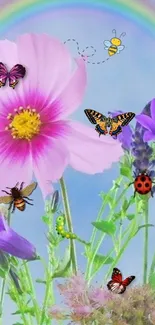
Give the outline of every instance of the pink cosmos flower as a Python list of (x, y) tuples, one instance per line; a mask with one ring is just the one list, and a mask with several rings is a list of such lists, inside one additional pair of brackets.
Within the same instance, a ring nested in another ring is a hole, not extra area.
[(72, 60), (69, 52), (66, 46), (58, 40), (46, 35), (25, 34), (19, 37), (16, 43), (6, 40), (0, 41), (0, 61), (5, 63), (9, 71), (17, 62), (26, 67), (26, 75), (19, 83), (14, 90), (7, 85), (0, 89), (0, 183), (3, 190), (6, 186), (13, 187), (17, 181), (22, 182), (23, 181), (27, 184), (31, 182), (33, 172), (42, 190), (44, 197), (51, 192), (51, 183), (59, 180), (68, 164), (79, 171), (94, 174), (99, 172), (103, 172), (106, 168), (110, 168), (112, 163), (118, 161), (123, 152), (120, 143), (108, 137), (99, 138), (95, 130), (80, 123), (69, 120), (68, 116), (75, 111), (82, 102), (86, 85), (86, 73), (85, 64), (82, 58), (74, 60), (76, 67), (72, 70)]

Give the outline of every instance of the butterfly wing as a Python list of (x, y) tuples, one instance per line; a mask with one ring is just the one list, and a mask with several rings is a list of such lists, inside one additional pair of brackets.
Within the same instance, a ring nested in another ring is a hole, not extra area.
[(126, 47), (123, 45), (119, 46), (117, 48), (117, 54), (118, 54)]
[(24, 66), (20, 64), (17, 64), (10, 70), (9, 75), (9, 86), (13, 88), (13, 90), (19, 81), (19, 79), (24, 77), (26, 72), (26, 70)]
[(122, 281), (122, 285), (126, 287), (135, 279), (135, 276), (130, 276), (128, 277), (124, 280)]
[(124, 291), (126, 290), (126, 287), (125, 290), (124, 290), (124, 286), (121, 285), (122, 279), (122, 274), (120, 270), (116, 268), (114, 268), (113, 271), (111, 279), (113, 279), (108, 282), (107, 286), (109, 290), (115, 293), (121, 293), (123, 289)]
[(0, 63), (0, 88), (3, 86), (5, 86), (8, 76), (8, 72), (6, 67), (1, 61)]
[(2, 203), (7, 204), (11, 203), (13, 201), (13, 197), (10, 195), (6, 196), (1, 196), (0, 199), (0, 205)]
[(110, 135), (113, 136), (115, 135), (116, 136), (122, 132), (122, 127), (127, 126), (131, 120), (135, 117), (135, 113), (130, 112), (126, 113), (120, 114), (112, 118), (112, 123), (111, 128), (109, 132)]
[(36, 181), (35, 183), (34, 181), (33, 183), (29, 185), (22, 190), (20, 191), (21, 195), (26, 197), (27, 196), (31, 195), (34, 190), (36, 189), (37, 185)]
[(92, 124), (96, 124), (95, 130), (99, 133), (99, 137), (102, 133), (104, 135), (108, 133), (106, 124), (107, 118), (105, 116), (98, 112), (94, 110), (89, 109), (85, 109), (84, 111), (87, 117)]

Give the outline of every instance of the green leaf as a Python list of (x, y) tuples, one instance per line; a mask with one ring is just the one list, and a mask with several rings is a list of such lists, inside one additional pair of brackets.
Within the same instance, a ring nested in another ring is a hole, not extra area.
[(17, 322), (12, 325), (25, 325), (22, 323)]
[(151, 224), (147, 224), (139, 226), (136, 232), (135, 232), (134, 236), (138, 233), (140, 229), (148, 227), (155, 227), (155, 225)]
[(97, 273), (102, 266), (106, 264), (110, 264), (115, 260), (111, 257), (106, 256), (99, 254), (95, 255), (95, 257), (93, 263), (93, 268), (91, 276), (92, 276)]
[(110, 208), (113, 206), (114, 200), (112, 196), (111, 197), (110, 193), (106, 193), (102, 192), (101, 191), (100, 196), (104, 202), (107, 202), (105, 203), (109, 204)]
[(47, 215), (43, 215), (45, 216), (42, 216), (42, 219), (45, 224), (49, 225), (51, 221), (50, 221), (48, 216)]
[[(30, 314), (32, 316), (36, 315), (35, 314), (34, 308), (32, 307), (26, 307), (28, 308), (24, 308), (24, 313), (26, 314)], [(12, 315), (20, 315), (22, 313), (21, 310), (17, 310), (16, 312), (12, 313)]]
[(114, 213), (113, 217), (112, 218), (112, 222), (114, 222), (120, 219), (122, 215), (121, 211), (117, 213)]
[(121, 175), (126, 177), (131, 180), (132, 177), (131, 172), (131, 168), (127, 167), (123, 165), (122, 165), (120, 169), (120, 173)]
[(5, 276), (6, 272), (0, 268), (0, 276), (1, 278), (5, 278)]
[(36, 283), (46, 284), (46, 281), (45, 281), (41, 279), (36, 279)]
[(155, 289), (155, 273), (152, 273), (150, 276), (148, 281), (150, 285), (152, 288), (153, 289)]
[(65, 254), (64, 255), (64, 259), (63, 259), (59, 262), (58, 266), (55, 270), (52, 276), (52, 278), (57, 278), (70, 277), (72, 274), (72, 270), (70, 254), (70, 248), (69, 246), (66, 250)]
[(126, 216), (128, 219), (129, 220), (133, 220), (135, 218), (135, 214), (129, 214)]
[(17, 267), (19, 264), (18, 260), (16, 260), (18, 259), (13, 256), (10, 256), (10, 260), (13, 265)]
[(116, 229), (116, 228), (115, 224), (111, 221), (107, 221), (101, 220), (103, 221), (93, 222), (92, 221), (92, 225), (99, 230), (109, 235), (113, 235), (115, 233)]
[(124, 213), (127, 211), (129, 204), (127, 199), (125, 197), (122, 205), (123, 214)]

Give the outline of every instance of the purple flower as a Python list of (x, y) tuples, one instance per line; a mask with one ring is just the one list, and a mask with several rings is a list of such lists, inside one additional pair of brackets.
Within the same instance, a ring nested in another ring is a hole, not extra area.
[(152, 116), (149, 116), (145, 114), (141, 114), (136, 116), (137, 121), (147, 130), (145, 131), (144, 132), (143, 139), (144, 141), (148, 141), (155, 140), (155, 97), (150, 103), (150, 115)]
[(108, 291), (103, 288), (94, 288), (90, 290), (88, 294), (89, 299), (91, 302), (92, 306), (98, 308), (103, 306), (105, 302), (112, 298), (111, 292)]
[(93, 310), (92, 306), (88, 305), (82, 305), (80, 306), (74, 307), (74, 313), (76, 313), (76, 315), (81, 316), (85, 316), (85, 317), (89, 316), (92, 312)]
[(13, 230), (9, 227), (3, 215), (0, 215), (0, 250), (22, 259), (31, 260), (35, 259), (37, 257), (36, 254), (36, 250), (34, 246), (28, 241), (19, 235)]
[[(126, 126), (122, 128), (122, 132), (118, 135), (118, 139), (122, 144), (123, 149), (128, 150), (129, 150), (131, 145), (132, 139), (132, 131), (129, 125), (127, 126)], [(113, 117), (114, 117), (120, 114), (124, 113), (124, 112), (119, 110), (120, 111), (111, 112), (107, 112)]]

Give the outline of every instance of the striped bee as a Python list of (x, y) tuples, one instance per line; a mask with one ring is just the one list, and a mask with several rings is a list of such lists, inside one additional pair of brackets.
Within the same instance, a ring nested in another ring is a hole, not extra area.
[(26, 206), (25, 202), (26, 203), (30, 205), (34, 205), (30, 203), (26, 200), (33, 201), (33, 200), (28, 198), (28, 197), (36, 188), (38, 183), (34, 182), (23, 189), (24, 182), (22, 182), (19, 189), (18, 188), (19, 182), (12, 188), (7, 187), (5, 188), (10, 189), (10, 193), (4, 190), (1, 191), (4, 192), (8, 195), (6, 196), (1, 196), (0, 199), (0, 204), (2, 203), (6, 204), (10, 204), (9, 209), (8, 207), (9, 211), (13, 205), (12, 213), (14, 212), (15, 208), (16, 208), (21, 211), (24, 211)]
[(114, 28), (111, 32), (115, 34), (115, 37), (111, 38), (110, 42), (109, 40), (105, 40), (104, 43), (104, 47), (105, 45), (104, 49), (109, 51), (108, 52), (109, 56), (112, 56), (116, 54), (116, 53), (119, 54), (123, 49), (124, 51), (125, 46), (123, 45), (122, 44), (121, 37), (125, 37), (124, 36), (127, 34), (123, 32), (120, 36), (120, 37), (117, 37), (116, 35), (116, 31)]
[[(108, 118), (100, 113), (94, 110), (89, 109), (85, 109), (84, 111), (87, 117), (92, 124), (96, 124), (95, 130), (99, 133), (99, 136), (104, 135), (106, 135), (108, 132), (111, 136), (115, 136), (115, 137), (122, 132), (122, 127), (127, 126), (131, 120), (135, 117), (135, 114), (131, 112), (123, 113), (118, 115), (114, 117), (113, 118), (109, 117)], [(109, 133), (107, 129), (107, 128), (110, 128)]]

